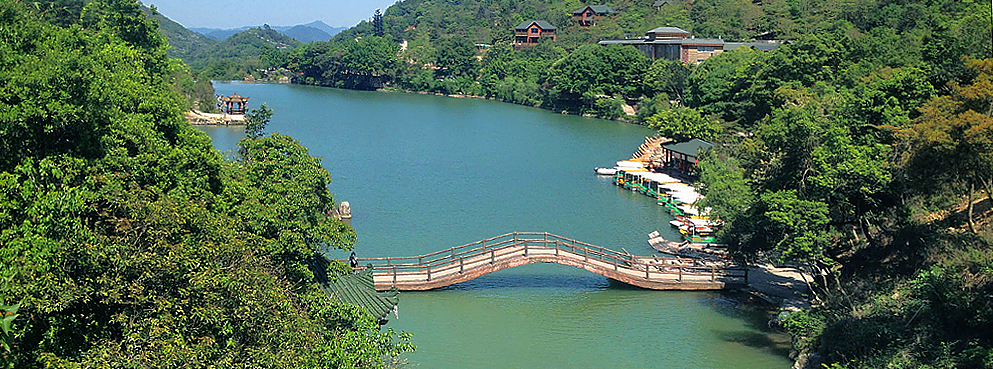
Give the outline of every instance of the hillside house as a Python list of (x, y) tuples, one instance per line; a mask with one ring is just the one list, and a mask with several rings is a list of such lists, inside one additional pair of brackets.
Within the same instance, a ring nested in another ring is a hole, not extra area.
[(723, 39), (695, 38), (687, 31), (674, 27), (659, 27), (646, 32), (646, 37), (635, 39), (613, 40), (604, 40), (599, 42), (600, 45), (618, 44), (635, 46), (649, 58), (654, 60), (658, 59), (679, 60), (686, 64), (701, 62), (724, 51), (725, 43)]
[(556, 28), (547, 22), (542, 20), (527, 21), (519, 25), (515, 29), (515, 37), (514, 44), (515, 50), (519, 50), (530, 47), (536, 46), (541, 39), (551, 39), (553, 42), (556, 38)]
[(617, 14), (617, 11), (605, 5), (594, 5), (590, 6), (585, 6), (571, 13), (573, 18), (582, 27), (588, 27), (596, 25), (595, 17), (600, 17)]

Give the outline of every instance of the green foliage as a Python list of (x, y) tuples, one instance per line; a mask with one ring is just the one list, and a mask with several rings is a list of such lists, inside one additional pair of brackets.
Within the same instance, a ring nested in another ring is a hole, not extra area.
[(644, 100), (640, 103), (636, 114), (637, 116), (637, 121), (644, 124), (648, 118), (662, 111), (673, 108), (673, 104), (670, 100), (668, 94), (664, 93), (659, 93), (648, 99)]
[(214, 45), (200, 47), (192, 51), (183, 59), (197, 74), (211, 79), (232, 80), (252, 76), (257, 78), (262, 77), (260, 70), (268, 68), (279, 68), (288, 64), (290, 51), (302, 43), (271, 29), (267, 24), (262, 27), (250, 29), (238, 33)]
[(803, 351), (815, 348), (816, 343), (815, 339), (820, 336), (827, 324), (822, 317), (817, 315), (817, 310), (800, 310), (789, 314), (782, 322), (783, 327), (794, 339), (796, 350)]
[(682, 101), (687, 78), (688, 78), (692, 71), (687, 65), (677, 61), (671, 61), (663, 59), (658, 59), (653, 62), (645, 74), (644, 82), (646, 94), (652, 95), (661, 93), (665, 93), (677, 101)]
[(453, 77), (460, 76), (475, 78), (479, 69), (479, 62), (476, 58), (476, 50), (473, 44), (464, 39), (452, 39), (442, 43), (439, 47), (437, 52), (435, 65), (440, 69), (436, 72), (440, 77), (453, 76)]
[(724, 130), (718, 121), (700, 114), (698, 110), (687, 108), (677, 108), (670, 110), (663, 110), (647, 118), (645, 121), (649, 127), (658, 131), (660, 135), (679, 141), (687, 141), (694, 138), (706, 140), (713, 140)]
[(350, 249), (354, 243), (354, 230), (326, 213), (335, 203), (327, 189), (331, 175), (297, 142), (283, 135), (242, 141), (242, 161), (225, 161), (212, 147), (207, 137), (180, 118), (188, 103), (178, 94), (190, 81), (178, 80), (184, 69), (165, 58), (164, 43), (133, 1), (92, 2), (81, 9), (81, 22), (52, 25), (22, 2), (0, 2), (0, 136), (4, 146), (0, 152), (0, 258), (4, 276), (14, 276), (1, 290), (0, 363), (17, 368), (64, 367), (143, 367), (208, 366), (231, 367), (380, 367), (412, 348), (405, 333), (379, 332), (373, 318), (356, 307), (332, 303), (317, 287), (308, 261), (327, 248)]
[(295, 50), (290, 59), (289, 66), (303, 73), (303, 83), (358, 89), (375, 89), (392, 80), (400, 64), (397, 55), (400, 47), (391, 41), (381, 37), (370, 36), (364, 38), (337, 43), (314, 42)]
[(977, 187), (985, 189), (988, 196), (993, 195), (993, 114), (993, 59), (979, 60), (966, 59), (967, 67), (976, 73), (975, 79), (968, 85), (953, 83), (951, 95), (932, 98), (920, 109), (921, 115), (908, 127), (899, 132), (910, 145), (908, 166), (912, 175), (917, 178), (936, 178), (961, 184), (968, 189)]
[(386, 35), (383, 21), (383, 17), (380, 9), (376, 9), (372, 19), (373, 35), (379, 37), (383, 37)]
[(14, 322), (20, 315), (18, 312), (21, 303), (9, 305), (10, 297), (14, 292), (11, 287), (14, 275), (8, 274), (8, 270), (0, 270), (0, 289), (0, 367), (5, 369), (14, 367), (13, 354), (13, 345), (16, 329)]
[(256, 139), (261, 137), (273, 114), (273, 110), (269, 108), (266, 103), (262, 103), (259, 109), (254, 109), (245, 115), (245, 130), (247, 138)]
[[(146, 15), (157, 22), (160, 30), (167, 39), (170, 47), (166, 54), (171, 58), (177, 58), (189, 63), (208, 50), (214, 49), (219, 42), (204, 35), (189, 30), (155, 10), (153, 4), (152, 8), (141, 7)], [(75, 3), (82, 4), (83, 1), (74, 0)]]
[(799, 199), (795, 191), (776, 191), (761, 194), (759, 203), (766, 226), (764, 230), (767, 234), (766, 238), (771, 242), (772, 250), (778, 257), (779, 261), (793, 261), (829, 263), (830, 259), (826, 258), (825, 249), (829, 246), (830, 242), (827, 226), (829, 221), (827, 203)]
[(191, 73), (189, 68), (182, 64), (176, 61), (177, 65), (174, 68), (171, 77), (173, 80), (173, 90), (183, 95), (186, 99), (186, 103), (189, 108), (207, 112), (212, 112), (216, 111), (215, 98), (215, 91), (210, 80), (202, 77), (199, 78)]
[(699, 109), (703, 114), (720, 116), (724, 121), (752, 120), (757, 119), (751, 111), (755, 108), (755, 103), (748, 100), (747, 91), (759, 69), (765, 66), (770, 54), (748, 49), (741, 49), (726, 52), (710, 58), (703, 62), (691, 73), (686, 82), (685, 95), (685, 103), (687, 107)]
[(640, 96), (639, 82), (642, 80), (643, 74), (649, 65), (649, 60), (635, 48), (627, 46), (610, 46), (586, 45), (579, 48), (565, 58), (553, 65), (549, 78), (558, 90), (580, 95), (590, 94), (601, 95), (611, 95), (621, 93), (633, 97)]
[(711, 208), (714, 214), (720, 214), (720, 219), (725, 225), (719, 229), (718, 237), (725, 239), (731, 239), (741, 241), (741, 237), (732, 233), (740, 229), (739, 225), (748, 224), (746, 219), (749, 209), (755, 201), (755, 196), (745, 176), (745, 171), (740, 165), (737, 158), (722, 151), (724, 147), (704, 151), (695, 169), (699, 172), (701, 192), (706, 195), (699, 206)]

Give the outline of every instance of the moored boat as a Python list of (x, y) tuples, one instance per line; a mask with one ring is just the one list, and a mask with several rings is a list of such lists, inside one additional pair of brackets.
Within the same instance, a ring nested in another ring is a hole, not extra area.
[(616, 168), (595, 167), (594, 170), (596, 174), (601, 175), (612, 175), (616, 174), (617, 170)]

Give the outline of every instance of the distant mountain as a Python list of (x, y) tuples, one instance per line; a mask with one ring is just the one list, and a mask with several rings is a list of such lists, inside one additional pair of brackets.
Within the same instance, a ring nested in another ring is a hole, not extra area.
[(251, 28), (253, 27), (243, 27), (236, 29), (220, 29), (200, 28), (196, 28), (190, 29), (196, 32), (200, 33), (208, 37), (217, 41), (223, 41), (235, 34)]
[(143, 6), (142, 9), (146, 15), (156, 20), (162, 33), (166, 36), (171, 47), (166, 54), (170, 57), (187, 60), (204, 51), (215, 47), (218, 42), (202, 34), (191, 31), (160, 13)]
[(329, 41), (332, 36), (320, 29), (304, 25), (298, 25), (285, 30), (281, 30), (280, 32), (297, 40), (303, 43), (308, 43), (316, 41)]
[[(344, 27), (332, 27), (319, 20), (310, 23), (292, 26), (271, 26), (272, 29), (289, 36), (304, 43), (316, 41), (328, 41), (336, 34), (348, 28)], [(197, 27), (190, 30), (201, 34), (218, 41), (223, 41), (237, 33), (250, 29), (260, 27), (258, 26), (245, 26), (237, 28), (227, 29)]]
[(303, 25), (308, 26), (319, 29), (323, 31), (332, 37), (344, 30), (348, 29), (348, 27), (334, 27), (330, 26), (319, 20), (309, 23)]

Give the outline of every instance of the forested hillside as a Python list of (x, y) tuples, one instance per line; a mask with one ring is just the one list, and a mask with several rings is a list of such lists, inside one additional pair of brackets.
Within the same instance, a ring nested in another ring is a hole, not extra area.
[(142, 9), (148, 17), (154, 19), (158, 24), (160, 30), (167, 39), (170, 47), (167, 51), (167, 55), (173, 58), (177, 58), (185, 61), (190, 60), (216, 47), (218, 42), (204, 35), (189, 30), (160, 13), (153, 6), (152, 8), (142, 7)]
[(317, 288), (315, 274), (345, 274), (347, 267), (335, 262), (330, 270), (316, 269), (314, 261), (325, 248), (350, 249), (356, 236), (349, 226), (327, 215), (335, 203), (327, 188), (331, 175), (293, 138), (276, 134), (242, 139), (237, 160), (226, 160), (213, 149), (207, 136), (190, 126), (181, 116), (188, 106), (177, 90), (176, 73), (185, 67), (166, 56), (167, 46), (154, 21), (145, 18), (136, 1), (128, 0), (74, 1), (0, 1), (0, 220), (0, 368), (222, 367), (309, 368), (379, 367), (410, 347), (391, 331), (382, 332), (366, 309), (334, 302)]
[[(194, 32), (173, 21), (153, 8), (142, 7), (147, 16), (157, 21), (161, 33), (167, 38), (169, 46), (167, 53), (169, 57), (181, 59), (196, 75), (205, 79), (240, 79), (254, 75), (261, 78), (261, 70), (285, 63), (284, 59), (290, 50), (301, 44), (301, 42), (266, 25), (256, 28), (250, 28), (228, 35), (220, 42), (199, 33)], [(322, 37), (313, 33), (324, 34), (321, 30), (311, 27), (298, 28), (301, 36), (314, 37)]]
[(198, 75), (211, 79), (235, 78), (240, 79), (254, 74), (258, 75), (260, 71), (284, 65), (287, 53), (302, 43), (278, 32), (266, 25), (263, 27), (249, 29), (238, 33), (224, 40), (211, 49), (205, 50), (193, 58), (187, 61), (191, 67), (198, 71)]

